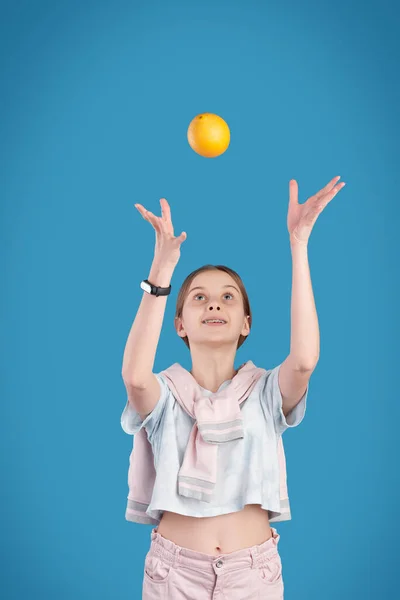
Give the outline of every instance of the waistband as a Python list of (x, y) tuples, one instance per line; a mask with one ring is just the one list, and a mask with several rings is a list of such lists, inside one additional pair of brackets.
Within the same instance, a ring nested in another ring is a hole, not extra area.
[(181, 565), (206, 572), (215, 572), (215, 570), (235, 570), (245, 568), (259, 568), (278, 553), (278, 544), (280, 536), (275, 528), (271, 527), (272, 533), (272, 537), (260, 544), (226, 554), (212, 555), (181, 547), (160, 535), (156, 527), (151, 530), (151, 544), (150, 553), (154, 556), (158, 556), (165, 562), (177, 568)]

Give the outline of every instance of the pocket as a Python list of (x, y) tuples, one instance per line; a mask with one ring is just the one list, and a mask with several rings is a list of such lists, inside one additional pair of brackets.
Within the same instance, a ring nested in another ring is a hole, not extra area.
[(145, 578), (152, 583), (160, 585), (167, 583), (169, 579), (172, 570), (172, 566), (168, 563), (163, 561), (160, 557), (148, 553), (145, 558), (144, 573)]
[(260, 579), (267, 585), (276, 584), (282, 582), (282, 565), (281, 558), (278, 551), (271, 555), (267, 556), (261, 558), (260, 563), (258, 567), (258, 574)]

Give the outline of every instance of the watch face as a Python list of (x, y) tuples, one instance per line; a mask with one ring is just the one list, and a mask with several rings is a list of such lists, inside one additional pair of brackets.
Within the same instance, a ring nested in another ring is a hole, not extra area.
[(142, 289), (148, 293), (151, 293), (151, 286), (147, 283), (143, 281), (142, 281), (140, 285)]

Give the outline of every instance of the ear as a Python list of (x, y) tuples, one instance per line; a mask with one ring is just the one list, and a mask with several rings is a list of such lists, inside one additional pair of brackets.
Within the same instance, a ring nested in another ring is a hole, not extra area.
[(250, 333), (250, 331), (249, 316), (247, 316), (244, 323), (241, 333), (241, 335), (246, 336)]
[(183, 322), (181, 317), (176, 317), (175, 320), (174, 324), (178, 335), (183, 338), (187, 335), (184, 328)]

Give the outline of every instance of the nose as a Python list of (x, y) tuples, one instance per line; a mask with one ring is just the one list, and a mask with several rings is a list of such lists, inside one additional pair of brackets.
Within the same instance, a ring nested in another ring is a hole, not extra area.
[[(210, 311), (213, 310), (213, 306), (211, 305), (209, 308)], [(216, 310), (220, 310), (220, 308), (217, 304), (216, 309)]]

